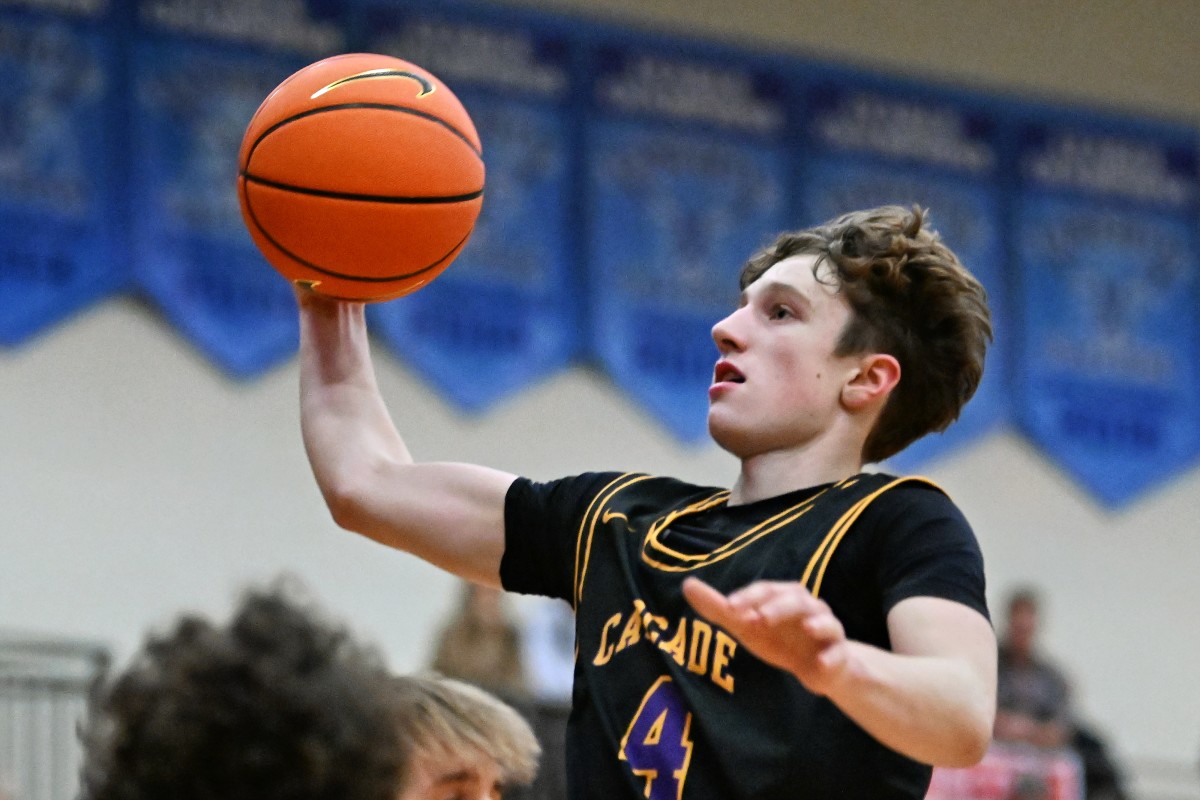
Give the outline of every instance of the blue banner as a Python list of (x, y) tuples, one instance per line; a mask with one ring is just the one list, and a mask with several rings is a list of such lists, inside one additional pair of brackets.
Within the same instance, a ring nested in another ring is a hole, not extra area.
[(293, 354), (297, 343), (296, 311), (289, 284), (270, 267), (253, 244), (241, 218), (236, 192), (237, 157), (242, 136), (252, 115), (269, 92), (291, 73), (320, 56), (342, 49), (344, 37), (331, 23), (313, 23), (304, 18), (303, 3), (256, 0), (222, 7), (229, 13), (211, 14), (211, 4), (194, 0), (143, 0), (138, 7), (141, 31), (133, 56), (134, 208), (132, 214), (135, 279), (175, 326), (209, 358), (234, 377), (252, 377)]
[(593, 99), (595, 110), (588, 127), (590, 313), (593, 350), (617, 383), (682, 440), (694, 443), (707, 437), (707, 392), (718, 353), (709, 333), (713, 324), (737, 306), (739, 270), (749, 256), (786, 226), (790, 160), (783, 145), (785, 96), (781, 82), (752, 68), (710, 60), (661, 58), (645, 50), (605, 47), (598, 52)]
[(1024, 339), (1019, 356), (1018, 397), (1023, 425), (1048, 454), (1108, 505), (1121, 504), (1180, 471), (1200, 451), (1200, 363), (1196, 333), (1200, 326), (1197, 304), (1198, 234), (1195, 211), (1198, 157), (1193, 136), (1116, 134), (1108, 124), (1033, 123), (1020, 132), (1020, 189), (1015, 219), (1018, 233)]
[(450, 86), (473, 119), (482, 141), (486, 175), (484, 206), (468, 245), (446, 272), (414, 294), (370, 308), (370, 323), (390, 350), (409, 363), (460, 409), (476, 413), (569, 364), (580, 346), (581, 285), (572, 255), (580, 249), (573, 242), (576, 197), (572, 191), (574, 145), (570, 109), (571, 65), (566, 41), (526, 26), (512, 28), (482, 20), (457, 18), (453, 21), (380, 8), (365, 14), (366, 50), (399, 56), (430, 70)]
[(1003, 208), (998, 173), (1000, 165), (1000, 125), (994, 116), (976, 103), (842, 78), (812, 86), (804, 124), (809, 157), (801, 191), (805, 219), (814, 225), (853, 210), (888, 204), (925, 207), (931, 212), (927, 221), (987, 289), (995, 334), (982, 382), (957, 422), (943, 433), (929, 434), (889, 460), (890, 467), (902, 472), (912, 471), (929, 460), (975, 439), (1009, 417), (1005, 369), (1012, 341), (1004, 276), (1005, 253), (1000, 234)]
[(747, 258), (779, 234), (884, 202), (929, 207), (931, 224), (988, 289), (996, 336), (979, 391), (947, 433), (926, 436), (889, 461), (889, 469), (912, 471), (1011, 421), (1107, 505), (1125, 503), (1196, 463), (1200, 439), (1200, 134), (1191, 127), (1039, 105), (723, 46), (469, 0), (0, 0), (0, 348), (15, 346), (108, 295), (136, 289), (195, 347), (230, 376), (252, 377), (290, 357), (296, 346), (296, 314), (290, 288), (257, 251), (241, 219), (235, 181), (240, 140), (255, 109), (282, 78), (338, 51), (376, 51), (413, 61), (443, 78), (463, 101), (480, 131), (487, 174), (483, 210), (468, 246), (445, 273), (415, 294), (369, 308), (372, 334), (459, 409), (479, 413), (577, 361), (594, 360), (643, 409), (682, 442), (706, 441), (707, 392), (717, 354), (709, 331), (737, 303), (737, 274)]
[[(106, 2), (92, 2), (70, 18), (0, 9), (0, 200), (0, 345), (15, 345), (96, 300), (122, 289), (127, 278), (121, 246), (122, 222), (118, 212), (122, 178), (118, 144), (120, 67), (116, 39)], [(34, 9), (48, 4), (29, 2), (26, 6)]]

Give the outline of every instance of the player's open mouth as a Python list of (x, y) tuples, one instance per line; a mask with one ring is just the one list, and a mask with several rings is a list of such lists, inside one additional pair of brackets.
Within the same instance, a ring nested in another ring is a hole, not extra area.
[(732, 383), (745, 383), (745, 377), (733, 365), (728, 362), (723, 360), (718, 362), (714, 369), (714, 384), (727, 382)]

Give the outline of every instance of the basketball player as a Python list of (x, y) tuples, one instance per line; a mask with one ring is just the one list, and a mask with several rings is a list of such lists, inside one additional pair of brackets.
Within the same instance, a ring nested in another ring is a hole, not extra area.
[(567, 753), (572, 798), (923, 798), (933, 765), (963, 766), (978, 762), (990, 742), (995, 700), (996, 644), (985, 604), (982, 559), (975, 537), (960, 511), (938, 488), (924, 481), (863, 472), (864, 465), (892, 456), (917, 438), (950, 425), (979, 383), (991, 330), (984, 290), (924, 222), (922, 211), (887, 207), (852, 213), (815, 228), (781, 236), (744, 266), (741, 305), (712, 328), (718, 354), (710, 391), (709, 430), (715, 441), (740, 460), (740, 475), (728, 490), (640, 474), (591, 473), (543, 484), (473, 464), (415, 463), (390, 419), (374, 379), (362, 306), (329, 301), (301, 290), (301, 427), (314, 475), (338, 524), (477, 582), (569, 600), (577, 613), (577, 657)]
[(197, 616), (184, 616), (170, 633), (150, 637), (129, 667), (101, 690), (84, 733), (83, 800), (448, 800), (497, 800), (504, 785), (529, 782), (535, 770), (540, 749), (527, 723), (511, 708), (481, 690), (437, 676), (392, 677), (373, 650), (354, 641), (347, 630), (327, 622), (280, 591), (249, 593), (227, 626), (219, 627)]

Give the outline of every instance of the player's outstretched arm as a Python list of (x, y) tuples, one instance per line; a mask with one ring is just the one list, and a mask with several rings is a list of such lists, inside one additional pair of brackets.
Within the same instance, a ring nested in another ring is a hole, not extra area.
[(469, 580), (497, 586), (504, 547), (504, 499), (514, 475), (474, 465), (441, 463), (415, 463), (387, 410), (378, 388), (371, 359), (363, 304), (327, 300), (303, 289), (296, 290), (300, 309), (300, 380), (301, 424), (305, 447), (316, 481), (337, 524), (387, 545), (404, 550)]
[(990, 625), (982, 615), (962, 604), (934, 597), (915, 597), (899, 602), (887, 616), (892, 652), (847, 639), (842, 626), (826, 604), (797, 582), (757, 582), (726, 596), (693, 577), (683, 584), (688, 600), (698, 612), (727, 630), (760, 659), (794, 674), (809, 690), (827, 697), (860, 726), (885, 745), (916, 760), (933, 765), (961, 767), (978, 763), (990, 745), (996, 697), (996, 642)]

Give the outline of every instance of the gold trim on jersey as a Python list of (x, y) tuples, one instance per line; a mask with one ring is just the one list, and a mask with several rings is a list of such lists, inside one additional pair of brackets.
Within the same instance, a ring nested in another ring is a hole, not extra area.
[[(861, 499), (848, 509), (829, 531), (812, 556), (801, 578), (801, 582), (808, 587), (814, 597), (818, 597), (826, 569), (836, 549), (845, 535), (864, 510), (881, 494), (902, 483), (909, 482), (926, 483), (944, 494), (944, 490), (928, 479), (910, 476), (898, 478), (888, 483)], [(809, 579), (819, 561), (820, 566), (813, 584), (809, 587)]]
[[(606, 505), (617, 493), (631, 485), (649, 479), (654, 476), (635, 473), (624, 473), (613, 480), (596, 494), (582, 518), (577, 536), (574, 577), (574, 600), (573, 604), (576, 609), (581, 601), (595, 527)], [(586, 528), (586, 547), (583, 543)], [(611, 518), (606, 516), (604, 522)]]
[[(863, 476), (855, 475), (830, 486), (758, 523), (710, 552), (695, 554), (682, 553), (664, 545), (660, 539), (672, 523), (683, 517), (699, 513), (727, 503), (730, 491), (722, 490), (679, 509), (673, 510), (654, 520), (642, 541), (640, 555), (643, 562), (656, 569), (667, 572), (687, 572), (718, 563), (757, 541), (793, 523), (813, 508), (819, 499), (836, 490), (850, 488)], [(614, 497), (629, 486), (656, 477), (642, 473), (624, 473), (611, 481), (596, 494), (582, 517), (577, 535), (575, 560), (573, 605), (577, 609), (582, 599), (596, 526), (614, 519), (628, 520), (627, 515), (607, 508)], [(825, 573), (835, 550), (859, 516), (878, 496), (899, 484), (912, 481), (929, 485), (945, 494), (941, 487), (926, 478), (908, 476), (894, 479), (854, 503), (828, 531), (810, 559), (801, 579), (815, 596), (819, 594)], [(656, 554), (682, 562), (673, 564), (656, 558)], [(810, 586), (809, 581), (815, 573), (815, 578)]]
[(680, 517), (701, 512), (725, 504), (730, 494), (729, 490), (723, 490), (683, 508), (672, 511), (652, 523), (646, 537), (648, 541), (654, 541), (659, 548), (670, 555), (686, 560), (690, 560), (698, 557), (678, 553), (657, 542), (659, 534), (667, 528), (673, 522)]
[[(718, 505), (718, 495), (683, 509), (672, 512), (653, 523), (644, 540), (641, 552), (642, 561), (660, 570), (670, 572), (685, 572), (714, 564), (732, 555), (761, 538), (786, 526), (802, 516), (814, 507), (817, 501), (829, 491), (848, 487), (858, 480), (857, 475), (833, 485), (757, 524), (710, 552), (697, 554), (682, 554), (661, 543), (660, 537), (672, 522), (685, 514), (696, 513)], [(669, 564), (654, 557), (647, 551), (651, 549), (688, 564)], [(719, 495), (722, 502), (728, 498), (728, 491)]]

